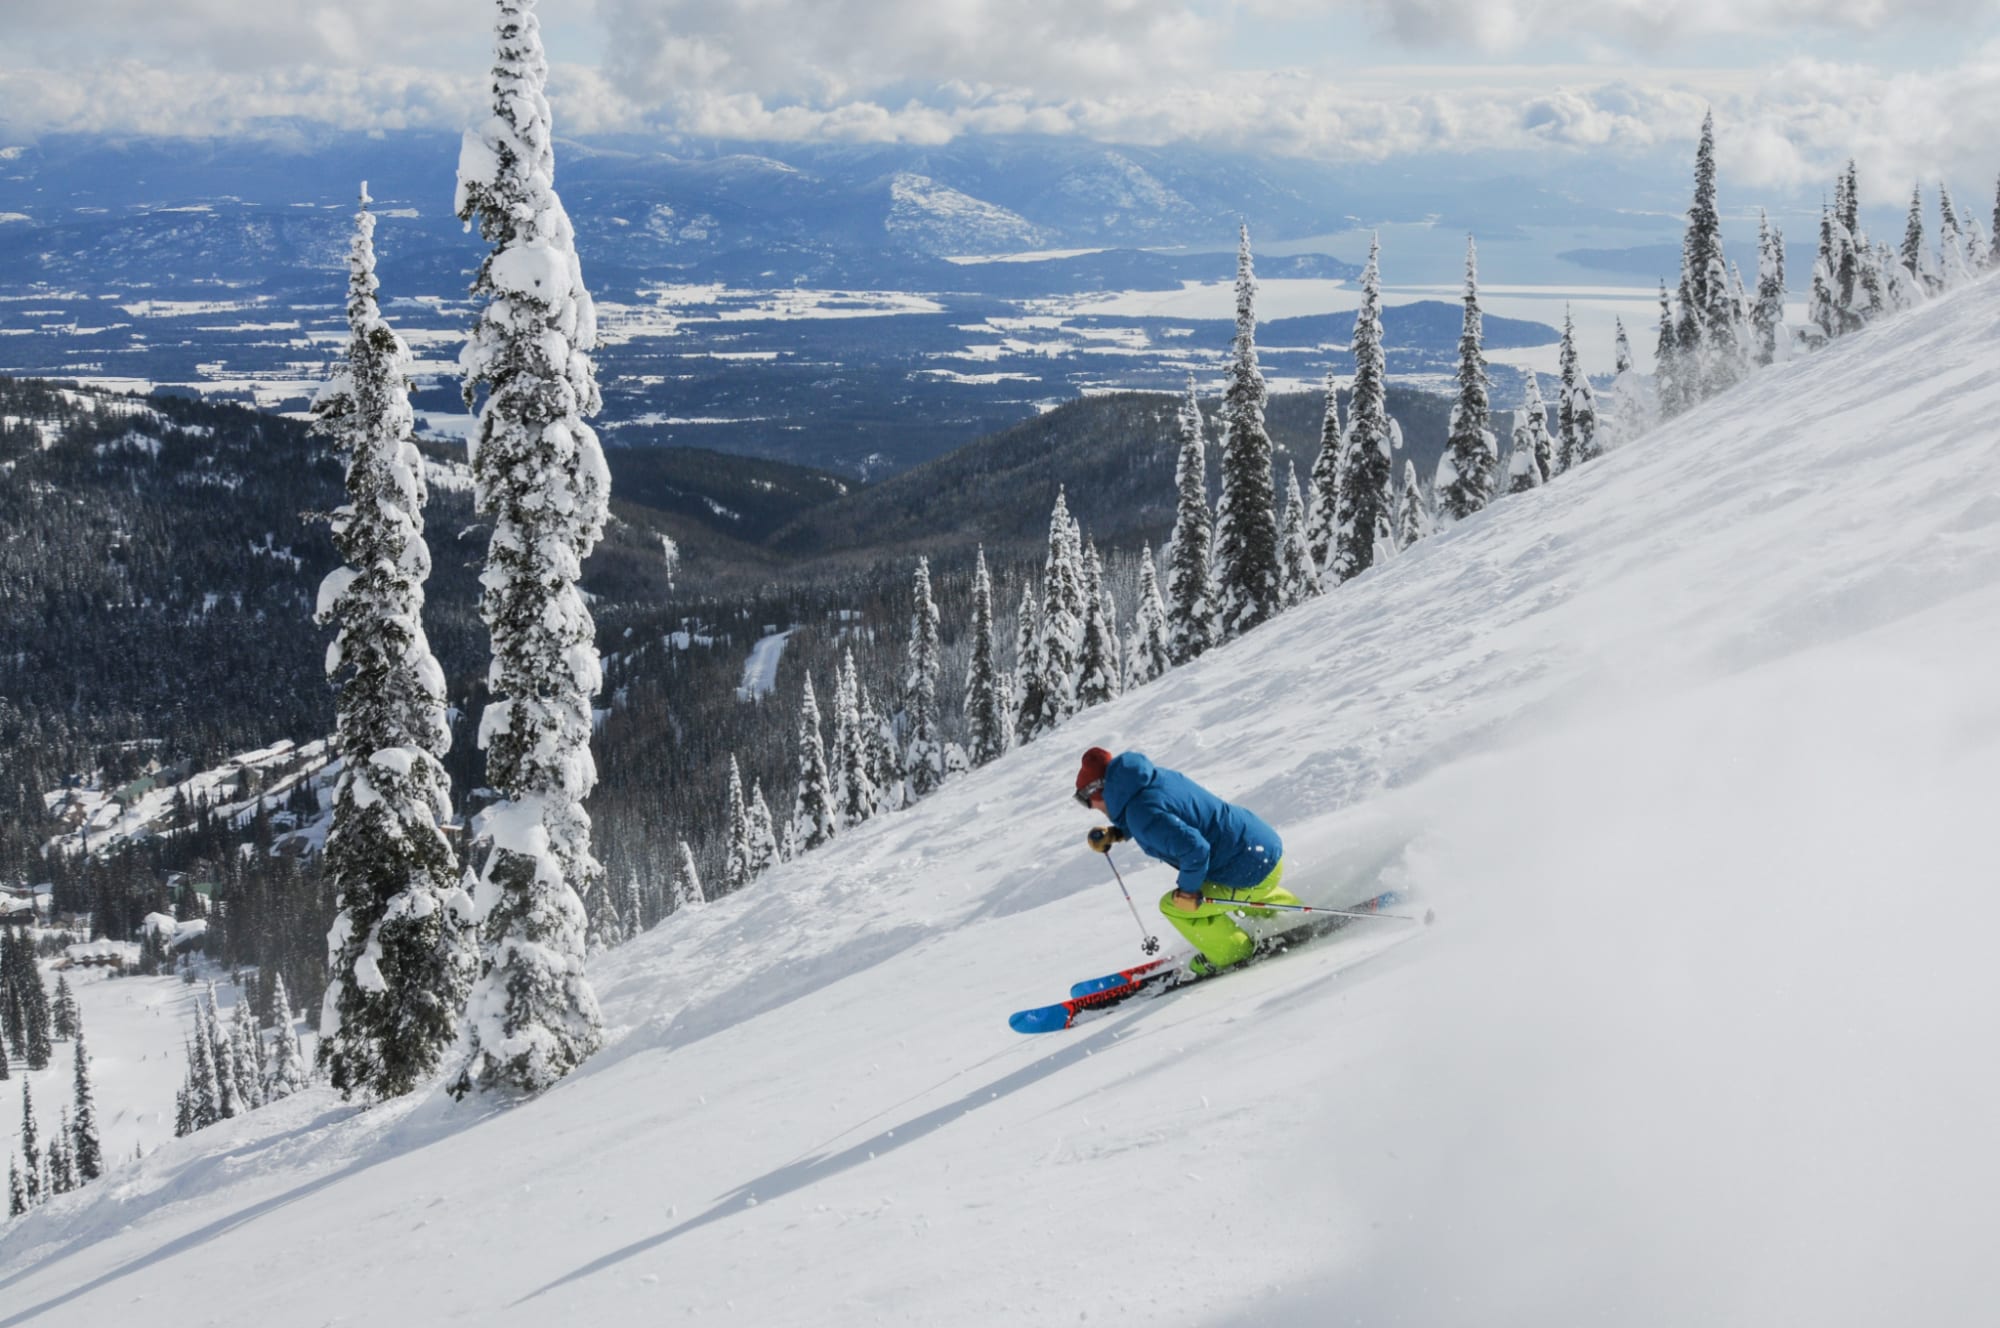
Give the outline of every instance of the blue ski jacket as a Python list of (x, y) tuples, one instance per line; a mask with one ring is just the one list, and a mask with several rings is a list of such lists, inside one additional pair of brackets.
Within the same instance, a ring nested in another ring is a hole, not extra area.
[(1177, 889), (1198, 894), (1206, 882), (1239, 889), (1260, 883), (1278, 863), (1284, 850), (1278, 833), (1257, 815), (1220, 799), (1181, 773), (1156, 766), (1143, 754), (1128, 751), (1113, 758), (1105, 769), (1103, 795), (1106, 811), (1117, 828), (1129, 836), (1147, 855), (1178, 867)]

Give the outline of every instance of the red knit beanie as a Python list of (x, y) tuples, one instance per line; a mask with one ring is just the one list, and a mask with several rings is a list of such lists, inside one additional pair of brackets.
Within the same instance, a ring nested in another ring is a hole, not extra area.
[(1106, 768), (1113, 756), (1109, 751), (1101, 747), (1093, 747), (1084, 752), (1076, 781), (1076, 788), (1080, 790), (1104, 778)]

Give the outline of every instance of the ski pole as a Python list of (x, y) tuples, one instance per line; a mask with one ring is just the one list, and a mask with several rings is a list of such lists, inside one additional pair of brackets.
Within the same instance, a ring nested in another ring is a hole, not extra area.
[(1268, 909), (1340, 916), (1359, 919), (1380, 918), (1422, 923), (1426, 926), (1434, 925), (1436, 911), (1431, 907), (1421, 916), (1375, 910), (1363, 911), (1297, 904), (1270, 903), (1241, 900), (1214, 899), (1210, 902), (1250, 909)]
[(1143, 937), (1142, 952), (1150, 956), (1158, 951), (1160, 944), (1158, 938), (1149, 932), (1137, 911), (1136, 906), (1108, 849), (1102, 854), (1110, 867), (1136, 922), (1139, 926)]

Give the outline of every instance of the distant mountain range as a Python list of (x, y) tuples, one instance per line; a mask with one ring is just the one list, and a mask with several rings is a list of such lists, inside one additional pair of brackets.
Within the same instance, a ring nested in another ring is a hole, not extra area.
[[(1380, 221), (1507, 231), (1558, 215), (1613, 224), (1612, 210), (1584, 208), (1523, 181), (1482, 177), (1430, 196), (1357, 167), (1338, 172), (1306, 162), (1039, 139), (967, 139), (944, 147), (784, 145), (721, 154), (629, 139), (561, 143), (558, 174), (603, 325), (604, 434), (611, 446), (694, 445), (863, 476), (902, 469), (1087, 392), (1177, 388), (1189, 371), (1213, 381), (1229, 345), (1226, 320), (1093, 315), (1085, 296), (1231, 280), (1238, 219), (1250, 222), (1261, 280), (1351, 281), (1358, 269), (1305, 238)], [(449, 212), (457, 138), (415, 132), (374, 138), (319, 133), (257, 142), (56, 137), (0, 153), (0, 371), (169, 386), (278, 410), (302, 410), (341, 339), (343, 265), (361, 180), (378, 200), (380, 271), (388, 313), (420, 352), (418, 406), (438, 431), (462, 429), (454, 355), (472, 314), (464, 293), (483, 248)], [(1455, 304), (1400, 309), (1392, 322), (1392, 374), (1446, 374), (1457, 335)], [(1343, 317), (1314, 325), (1315, 342), (1272, 336), (1266, 366), (1276, 379), (1312, 384), (1346, 355)], [(1492, 344), (1547, 344), (1553, 329), (1490, 319)]]

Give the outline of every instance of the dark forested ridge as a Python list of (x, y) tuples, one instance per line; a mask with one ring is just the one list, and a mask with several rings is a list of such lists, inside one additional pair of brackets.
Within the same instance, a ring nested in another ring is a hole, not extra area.
[[(1046, 535), (1049, 510), (1060, 487), (1072, 514), (1102, 542), (1160, 542), (1174, 520), (1177, 397), (1152, 393), (1118, 393), (1084, 398), (803, 513), (771, 537), (772, 546), (788, 553), (826, 558), (847, 550), (868, 556), (964, 553), (983, 541), (990, 553), (1031, 555)], [(1306, 477), (1318, 453), (1325, 406), (1323, 391), (1273, 396), (1266, 412), (1280, 491), (1288, 462)], [(1446, 434), (1450, 401), (1433, 394), (1391, 387), (1390, 410), (1405, 432), (1405, 453), (1426, 477), (1434, 471)], [(1213, 401), (1204, 403), (1211, 493), (1217, 486), (1219, 426)]]

